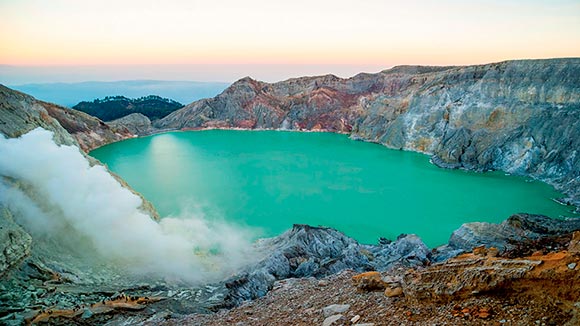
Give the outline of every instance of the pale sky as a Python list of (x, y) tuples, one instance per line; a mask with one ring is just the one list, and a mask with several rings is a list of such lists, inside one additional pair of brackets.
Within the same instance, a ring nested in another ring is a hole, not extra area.
[[(56, 81), (78, 78), (110, 80), (144, 78), (230, 81), (254, 73), (270, 80), (284, 79), (297, 74), (333, 72), (339, 75), (351, 75), (358, 71), (377, 71), (399, 64), (462, 65), (525, 58), (580, 57), (580, 0), (438, 0), (434, 1), (420, 0), (348, 0), (204, 0), (0, 0), (0, 83), (11, 78), (26, 80), (25, 75), (50, 71), (70, 71), (69, 76)], [(93, 74), (74, 73), (79, 66), (95, 70)], [(242, 67), (239, 72), (227, 74), (233, 67)]]

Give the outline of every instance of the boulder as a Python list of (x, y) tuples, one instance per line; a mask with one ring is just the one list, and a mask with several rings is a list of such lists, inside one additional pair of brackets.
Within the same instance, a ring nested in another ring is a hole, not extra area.
[(332, 315), (341, 314), (349, 310), (350, 309), (350, 305), (346, 304), (335, 304), (324, 307), (322, 310), (324, 317), (328, 317)]
[(353, 285), (358, 289), (364, 291), (381, 291), (385, 289), (388, 285), (385, 281), (384, 282), (380, 273), (376, 271), (370, 271), (372, 272), (367, 272), (356, 275), (352, 277)]
[(519, 242), (538, 239), (543, 237), (558, 236), (570, 233), (574, 231), (580, 230), (580, 218), (558, 219), (554, 219), (541, 215), (526, 214), (522, 213), (510, 216), (507, 220), (499, 224), (480, 222), (467, 223), (463, 225), (451, 235), (448, 246), (441, 250), (457, 250), (470, 251), (474, 248), (480, 246), (497, 248), (500, 252), (513, 249), (517, 246)]
[(120, 129), (125, 128), (131, 133), (137, 135), (146, 135), (152, 133), (153, 131), (152, 125), (150, 119), (146, 116), (140, 113), (133, 113), (120, 118), (106, 123), (108, 125), (112, 128)]

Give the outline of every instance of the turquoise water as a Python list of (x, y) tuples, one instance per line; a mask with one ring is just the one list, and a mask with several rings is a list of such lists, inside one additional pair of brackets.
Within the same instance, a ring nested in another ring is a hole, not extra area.
[(262, 236), (274, 236), (290, 228), (295, 223), (331, 226), (364, 243), (376, 243), (379, 237), (394, 239), (401, 233), (416, 233), (431, 247), (446, 243), (451, 233), (463, 223), (474, 221), (500, 222), (516, 212), (537, 213), (555, 217), (572, 215), (570, 208), (558, 204), (550, 199), (562, 196), (548, 185), (518, 177), (508, 176), (501, 172), (483, 173), (441, 169), (430, 164), (428, 155), (388, 149), (380, 145), (354, 141), (343, 135), (324, 133), (306, 133), (271, 131), (251, 131), (211, 130), (190, 132), (174, 132), (127, 140), (97, 149), (89, 154), (105, 163), (154, 204), (162, 216), (202, 213), (208, 219), (223, 219), (238, 224), (258, 228)]

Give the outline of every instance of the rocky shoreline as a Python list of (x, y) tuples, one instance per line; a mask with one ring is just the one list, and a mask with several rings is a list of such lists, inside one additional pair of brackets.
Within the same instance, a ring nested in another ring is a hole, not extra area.
[[(266, 296), (228, 310), (221, 310), (215, 314), (195, 314), (183, 317), (159, 315), (146, 320), (143, 325), (181, 325), (186, 324), (203, 326), (230, 325), (343, 325), (375, 326), (386, 325), (576, 325), (579, 319), (577, 305), (578, 273), (567, 266), (577, 264), (578, 256), (550, 254), (510, 259), (492, 256), (488, 253), (479, 252), (462, 255), (445, 263), (435, 264), (421, 269), (393, 270), (386, 272), (371, 272), (360, 274), (347, 270), (322, 279), (310, 278), (294, 278), (276, 282), (271, 292)], [(554, 284), (564, 285), (560, 294), (553, 294)], [(442, 288), (441, 284), (451, 284), (453, 288)]]
[[(180, 324), (180, 320), (193, 313), (211, 313), (246, 305), (280, 287), (284, 280), (317, 279), (324, 283), (345, 272), (351, 276), (361, 272), (376, 271), (382, 273), (381, 280), (387, 280), (389, 285), (379, 285), (383, 290), (389, 286), (403, 289), (393, 297), (401, 296), (419, 306), (428, 306), (427, 302), (451, 302), (477, 298), (479, 293), (493, 293), (498, 288), (509, 287), (527, 277), (542, 265), (539, 256), (556, 252), (566, 252), (561, 258), (569, 288), (580, 289), (580, 233), (572, 236), (572, 230), (580, 230), (580, 219), (558, 221), (539, 215), (517, 214), (500, 224), (468, 223), (453, 233), (448, 245), (430, 250), (415, 235), (402, 235), (392, 242), (385, 239), (374, 245), (363, 245), (333, 229), (298, 225), (280, 236), (259, 241), (255, 247), (265, 255), (261, 260), (222, 282), (195, 287), (171, 283), (144, 281), (132, 283), (127, 280), (110, 280), (106, 283), (86, 283), (82, 276), (71, 271), (55, 270), (40, 262), (39, 256), (27, 259), (0, 282), (3, 304), (0, 308), (0, 319), (3, 323), (17, 325), (25, 321), (42, 321), (46, 324), (60, 325), (64, 323), (117, 324), (132, 324), (148, 321), (154, 324), (162, 320)], [(566, 294), (547, 295), (544, 299), (567, 299), (573, 306), (579, 299), (577, 293), (567, 290)], [(542, 274), (543, 282), (556, 282), (560, 274), (554, 272)], [(375, 284), (363, 281), (362, 289), (372, 289)], [(481, 273), (483, 266), (492, 272), (488, 278)], [(567, 314), (578, 314), (579, 310), (568, 307)], [(499, 230), (500, 236), (492, 237)], [(518, 257), (529, 257), (526, 261)]]
[(374, 74), (360, 74), (345, 80), (332, 75), (296, 78), (276, 83), (265, 83), (246, 77), (234, 83), (220, 95), (191, 103), (149, 126), (143, 116), (126, 117), (123, 122), (129, 129), (145, 135), (174, 130), (223, 129), (321, 131), (347, 133), (354, 139), (379, 143), (390, 148), (415, 151), (431, 155), (433, 163), (442, 168), (459, 168), (477, 171), (499, 170), (540, 180), (549, 184), (565, 194), (562, 203), (580, 206), (580, 133), (580, 58), (507, 61), (476, 66), (448, 67), (400, 66)]
[[(86, 275), (62, 268), (71, 268), (35, 255), (24, 260), (20, 266), (10, 272), (0, 281), (3, 303), (0, 307), (0, 321), (6, 324), (19, 324), (26, 321), (41, 320), (54, 324), (85, 322), (100, 324), (108, 322), (115, 324), (127, 321), (131, 323), (173, 318), (177, 320), (193, 313), (212, 313), (242, 305), (262, 297), (280, 285), (280, 281), (288, 279), (326, 279), (342, 272), (355, 273), (378, 271), (402, 282), (415, 273), (426, 276), (436, 266), (448, 266), (444, 272), (438, 272), (437, 277), (455, 277), (458, 272), (449, 266), (453, 258), (477, 248), (474, 252), (482, 256), (505, 257), (493, 273), (503, 280), (494, 284), (509, 283), (500, 271), (514, 281), (524, 277), (515, 272), (521, 268), (516, 257), (567, 250), (574, 230), (580, 230), (580, 218), (560, 221), (537, 215), (517, 214), (500, 224), (482, 223), (467, 223), (452, 234), (448, 245), (433, 249), (427, 248), (419, 238), (413, 235), (402, 235), (393, 241), (384, 239), (375, 245), (363, 245), (335, 230), (328, 228), (297, 225), (282, 235), (257, 242), (256, 249), (264, 254), (263, 258), (225, 281), (201, 286), (192, 286), (155, 281), (122, 279), (103, 282), (87, 281)], [(453, 290), (436, 288), (450, 283), (433, 280), (429, 283), (426, 280), (403, 286), (404, 294), (410, 301), (422, 297), (416, 292), (423, 286), (433, 287), (437, 296), (445, 295), (448, 301), (470, 297), (462, 289), (475, 281), (459, 281)], [(479, 262), (470, 267), (461, 265), (465, 272), (478, 279)], [(574, 277), (579, 276), (580, 266), (573, 265)], [(120, 296), (128, 296), (128, 301), (119, 300)], [(532, 270), (537, 266), (532, 264), (525, 270)], [(577, 261), (580, 256), (573, 254)]]

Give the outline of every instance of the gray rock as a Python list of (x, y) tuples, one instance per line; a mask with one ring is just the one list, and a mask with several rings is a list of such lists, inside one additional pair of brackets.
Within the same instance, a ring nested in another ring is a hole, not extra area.
[(407, 267), (423, 266), (429, 263), (430, 250), (417, 235), (400, 235), (396, 241), (383, 245), (369, 247), (369, 251), (374, 255), (371, 264), (375, 270), (381, 271), (385, 271), (400, 265)]
[(9, 269), (15, 266), (24, 258), (29, 255), (31, 249), (32, 241), (31, 236), (18, 225), (14, 221), (10, 212), (7, 208), (0, 205), (0, 277), (4, 275)]
[(329, 317), (329, 316), (343, 313), (349, 310), (351, 305), (347, 304), (334, 304), (323, 308), (322, 310), (324, 317)]
[(576, 263), (571, 263), (567, 265), (568, 268), (572, 270), (574, 270), (577, 265)]
[(580, 204), (580, 75), (580, 58), (541, 60), (516, 60), (482, 65), (458, 67), (433, 67), (405, 66), (397, 67), (374, 74), (360, 74), (348, 79), (342, 79), (331, 75), (297, 78), (272, 84), (257, 81), (247, 77), (235, 82), (219, 96), (194, 102), (156, 122), (155, 127), (161, 130), (222, 127), (295, 129), (303, 130), (320, 129), (350, 133), (352, 138), (380, 143), (392, 148), (411, 150), (431, 154), (433, 163), (445, 168), (461, 168), (480, 171), (501, 170), (514, 174), (530, 176), (554, 185), (568, 196), (562, 201)]
[(146, 116), (142, 114), (138, 113), (133, 113), (123, 117), (106, 123), (108, 125), (112, 128), (120, 129), (125, 128), (131, 133), (137, 135), (148, 135), (153, 131), (152, 126), (150, 119)]
[(446, 244), (438, 247), (433, 250), (431, 256), (431, 260), (436, 263), (447, 261), (447, 260), (455, 257), (461, 254), (466, 252), (467, 250), (459, 248), (460, 249), (454, 248)]
[(242, 272), (224, 282), (220, 287), (225, 295), (225, 300), (210, 309), (214, 310), (224, 307), (231, 307), (247, 300), (251, 300), (265, 295), (273, 286), (276, 280), (295, 277), (322, 277), (334, 274), (346, 269), (350, 269), (361, 272), (372, 270), (386, 270), (398, 266), (422, 266), (429, 263), (429, 250), (423, 242), (415, 235), (405, 235), (393, 242), (379, 245), (361, 245), (355, 240), (334, 229), (322, 227), (313, 227), (306, 225), (294, 225), (292, 229), (277, 237), (260, 240), (257, 245), (258, 251), (268, 253), (260, 262), (255, 265), (249, 266)]
[(314, 275), (317, 273), (319, 266), (315, 260), (315, 259), (311, 258), (306, 261), (300, 264), (296, 269), (294, 273), (295, 277), (306, 277), (310, 275)]
[(537, 239), (544, 236), (554, 236), (567, 234), (580, 229), (580, 218), (572, 218), (563, 220), (553, 219), (542, 215), (522, 214), (514, 214), (505, 221), (499, 224), (477, 222), (464, 224), (451, 235), (447, 249), (471, 251), (475, 247), (482, 245), (498, 248), (500, 251), (505, 250), (513, 249), (516, 242), (524, 240)]
[(0, 133), (8, 137), (18, 137), (38, 127), (54, 132), (54, 139), (58, 144), (77, 145), (86, 152), (97, 147), (132, 136), (126, 129), (118, 130), (110, 127), (98, 119), (82, 112), (37, 100), (29, 96), (0, 85)]
[(334, 324), (338, 321), (343, 318), (343, 315), (339, 314), (335, 315), (333, 315), (328, 317), (323, 321), (322, 326), (330, 326)]

